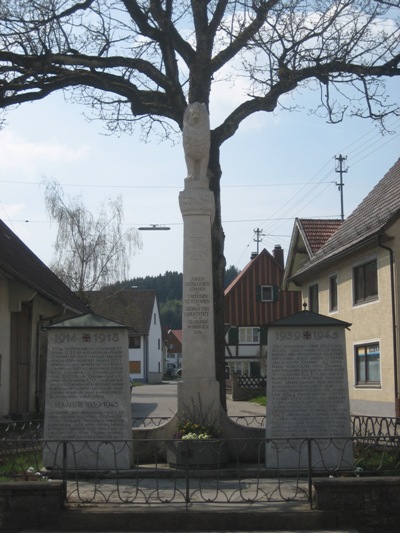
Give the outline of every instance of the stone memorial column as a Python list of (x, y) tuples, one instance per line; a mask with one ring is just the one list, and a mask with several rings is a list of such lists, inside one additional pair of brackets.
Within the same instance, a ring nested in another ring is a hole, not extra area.
[(188, 171), (188, 176), (185, 180), (185, 189), (178, 195), (184, 226), (183, 270), (182, 363), (183, 381), (178, 384), (178, 412), (200, 401), (203, 408), (219, 416), (220, 410), (219, 385), (216, 379), (215, 360), (212, 263), (211, 228), (215, 212), (214, 197), (208, 186), (207, 171), (209, 151), (209, 131), (208, 114), (204, 105), (196, 103), (188, 106), (185, 114), (183, 140)]

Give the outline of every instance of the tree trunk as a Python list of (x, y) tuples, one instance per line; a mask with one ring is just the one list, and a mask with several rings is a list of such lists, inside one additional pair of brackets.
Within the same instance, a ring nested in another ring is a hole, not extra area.
[(214, 141), (211, 136), (211, 141), (209, 167), (210, 188), (214, 194), (215, 202), (215, 218), (212, 227), (212, 259), (213, 279), (214, 301), (214, 324), (215, 346), (216, 370), (216, 378), (220, 385), (220, 399), (222, 407), (226, 411), (225, 361), (225, 338), (224, 315), (224, 277), (226, 264), (224, 254), (224, 234), (221, 219), (220, 180), (222, 174), (220, 164), (220, 155), (219, 144)]

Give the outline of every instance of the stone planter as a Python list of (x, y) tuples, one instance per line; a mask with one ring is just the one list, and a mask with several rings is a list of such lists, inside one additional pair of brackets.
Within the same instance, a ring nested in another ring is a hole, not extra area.
[(217, 469), (226, 465), (229, 460), (229, 453), (227, 441), (216, 439), (207, 439), (203, 440), (179, 440), (167, 442), (167, 462), (172, 466), (179, 468), (203, 468), (212, 468)]

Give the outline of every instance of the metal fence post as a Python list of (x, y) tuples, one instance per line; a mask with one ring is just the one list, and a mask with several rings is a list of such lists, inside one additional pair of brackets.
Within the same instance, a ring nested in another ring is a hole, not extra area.
[(308, 462), (308, 495), (310, 504), (310, 508), (312, 508), (312, 442), (310, 438), (308, 438), (307, 441)]

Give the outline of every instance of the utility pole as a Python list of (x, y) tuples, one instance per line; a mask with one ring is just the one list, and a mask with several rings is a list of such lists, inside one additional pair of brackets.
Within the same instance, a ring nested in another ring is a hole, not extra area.
[(259, 253), (259, 243), (262, 242), (262, 237), (266, 235), (265, 234), (261, 232), (264, 230), (258, 228), (253, 230), (255, 235), (255, 236), (253, 239), (253, 241), (257, 243), (257, 256)]
[(340, 193), (341, 201), (341, 219), (343, 222), (344, 218), (344, 214), (343, 191), (343, 185), (344, 187), (343, 178), (343, 173), (347, 173), (348, 168), (344, 165), (345, 161), (347, 160), (347, 156), (342, 156), (341, 154), (335, 158), (337, 162), (338, 160), (338, 164), (336, 166), (335, 171), (340, 174), (340, 180), (338, 184), (336, 181), (336, 184)]

